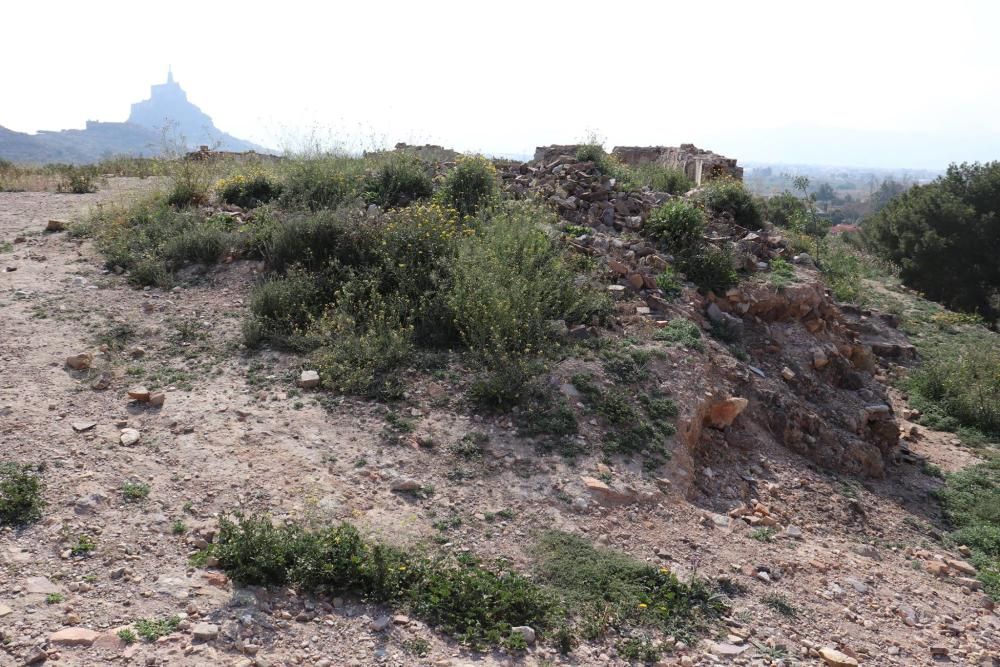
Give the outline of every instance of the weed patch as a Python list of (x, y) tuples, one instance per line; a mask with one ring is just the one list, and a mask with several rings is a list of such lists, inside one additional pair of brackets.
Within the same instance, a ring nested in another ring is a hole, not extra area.
[(666, 326), (656, 332), (653, 336), (654, 340), (665, 342), (671, 344), (700, 351), (704, 351), (704, 345), (701, 339), (701, 330), (695, 322), (684, 318), (676, 318), (669, 321)]
[(946, 484), (935, 492), (941, 502), (947, 519), (954, 530), (948, 534), (949, 542), (957, 545), (964, 544), (974, 551), (972, 559), (986, 591), (996, 599), (1000, 599), (1000, 457), (994, 455), (989, 461), (946, 476)]
[(697, 580), (684, 584), (665, 568), (657, 568), (620, 553), (594, 547), (580, 537), (557, 531), (546, 531), (537, 541), (536, 572), (539, 579), (560, 592), (570, 607), (576, 610), (578, 616), (590, 619), (598, 627), (591, 627), (585, 634), (601, 634), (610, 627), (622, 634), (633, 628), (656, 628), (679, 637), (689, 637), (695, 628), (715, 618), (725, 606), (705, 582)]
[(5, 462), (0, 465), (0, 526), (22, 526), (40, 519), (44, 503), (42, 496), (43, 484), (34, 466)]

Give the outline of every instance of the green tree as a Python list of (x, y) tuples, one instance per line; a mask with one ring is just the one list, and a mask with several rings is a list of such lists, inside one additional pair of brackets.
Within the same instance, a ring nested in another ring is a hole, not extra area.
[(866, 221), (863, 226), (867, 242), (874, 251), (899, 265), (905, 283), (953, 309), (978, 312), (990, 321), (996, 321), (1000, 292), (1000, 162), (950, 165), (945, 175), (927, 185), (915, 187), (891, 199), (883, 209)]
[(819, 185), (815, 191), (814, 196), (817, 201), (822, 201), (831, 202), (836, 200), (836, 194), (832, 186), (828, 183), (824, 182)]
[(894, 198), (906, 191), (907, 186), (891, 178), (888, 178), (882, 182), (878, 189), (874, 191), (869, 200), (871, 213), (874, 214), (880, 211)]

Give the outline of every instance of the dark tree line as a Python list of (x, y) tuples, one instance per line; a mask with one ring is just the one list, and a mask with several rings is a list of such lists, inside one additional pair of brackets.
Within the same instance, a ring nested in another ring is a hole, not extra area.
[(1000, 162), (950, 165), (945, 175), (926, 185), (916, 186), (892, 198), (864, 223), (865, 238), (875, 252), (899, 265), (904, 283), (953, 309), (978, 313), (991, 322), (996, 322), (1000, 313)]

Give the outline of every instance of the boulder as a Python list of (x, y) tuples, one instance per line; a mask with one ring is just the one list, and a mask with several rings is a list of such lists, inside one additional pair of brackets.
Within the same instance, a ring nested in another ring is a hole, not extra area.
[(730, 426), (735, 419), (748, 405), (748, 399), (739, 397), (731, 397), (715, 403), (710, 407), (706, 416), (706, 422), (714, 428), (721, 429)]
[(64, 646), (91, 646), (100, 635), (99, 632), (87, 628), (77, 627), (68, 627), (51, 634), (48, 638), (49, 643)]
[(319, 386), (320, 382), (320, 377), (317, 371), (311, 370), (303, 370), (299, 378), (297, 383), (300, 388), (307, 389), (311, 389)]
[(86, 353), (81, 353), (69, 356), (65, 360), (65, 365), (74, 370), (85, 370), (90, 368), (93, 360), (93, 355)]
[(819, 653), (825, 664), (831, 667), (858, 667), (859, 664), (857, 660), (837, 650), (827, 647), (819, 649)]

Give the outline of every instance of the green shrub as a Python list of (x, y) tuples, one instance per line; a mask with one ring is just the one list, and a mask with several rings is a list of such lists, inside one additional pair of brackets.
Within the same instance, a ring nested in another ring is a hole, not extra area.
[(402, 305), (384, 298), (370, 282), (352, 281), (342, 287), (345, 301), (323, 317), (315, 326), (313, 332), (322, 345), (313, 356), (325, 386), (341, 392), (375, 398), (397, 398), (403, 393), (397, 368), (411, 359), (413, 350), (411, 330), (401, 319), (405, 310)]
[(243, 325), (244, 342), (250, 347), (255, 347), (264, 342), (270, 342), (282, 347), (290, 347), (294, 349), (303, 349), (308, 326), (321, 313), (327, 297), (323, 282), (303, 271), (292, 271), (284, 276), (271, 278), (257, 286), (251, 291), (249, 298), (249, 315)]
[(933, 404), (942, 412), (963, 425), (974, 427), (988, 434), (1000, 435), (1000, 351), (993, 347), (981, 347), (969, 346), (946, 350), (928, 358), (916, 369), (909, 374), (907, 388), (924, 400)]
[(522, 355), (501, 352), (486, 356), (483, 370), (476, 375), (469, 387), (467, 395), (471, 402), (486, 410), (506, 410), (522, 402), (528, 395), (532, 380), (539, 372), (538, 365)]
[(33, 466), (6, 462), (0, 464), (0, 526), (21, 526), (38, 520), (44, 507), (42, 496), (43, 485)]
[(338, 209), (309, 214), (294, 215), (273, 229), (264, 251), (269, 267), (279, 273), (283, 273), (294, 265), (313, 272), (325, 272), (332, 266), (339, 268), (378, 265), (379, 258), (380, 231), (373, 222), (356, 218), (348, 209)]
[(83, 194), (97, 192), (97, 185), (96, 181), (98, 176), (96, 169), (92, 166), (83, 166), (81, 167), (69, 166), (63, 170), (62, 177), (57, 186), (57, 190), (61, 192), (67, 192), (75, 194)]
[(594, 142), (583, 144), (578, 147), (575, 155), (576, 159), (581, 162), (593, 162), (596, 168), (604, 173), (607, 173), (607, 168), (610, 157), (601, 144)]
[(209, 176), (205, 169), (190, 162), (184, 161), (174, 175), (171, 188), (166, 196), (165, 202), (175, 208), (183, 208), (208, 204), (209, 182)]
[(946, 484), (936, 492), (953, 532), (947, 536), (951, 544), (968, 546), (973, 552), (973, 564), (977, 567), (979, 579), (983, 582), (985, 590), (996, 599), (1000, 599), (1000, 457), (993, 456), (989, 461), (946, 475)]
[(705, 348), (701, 339), (701, 330), (695, 322), (679, 316), (669, 321), (665, 327), (657, 331), (654, 335), (655, 340), (661, 341), (701, 351)]
[(656, 192), (663, 192), (675, 195), (679, 195), (685, 193), (694, 187), (694, 182), (688, 178), (681, 169), (667, 167), (653, 162), (649, 162), (628, 168), (628, 183), (634, 187), (647, 187)]
[(662, 273), (657, 277), (656, 282), (658, 288), (663, 291), (664, 295), (669, 298), (674, 298), (680, 295), (683, 287), (680, 279), (673, 266), (668, 265), (664, 269)]
[(361, 196), (365, 163), (362, 159), (333, 155), (314, 155), (293, 159), (287, 169), (281, 194), (280, 201), (286, 208), (301, 208), (313, 211), (336, 208), (352, 202)]
[(462, 240), (452, 268), (452, 278), (447, 300), (463, 342), (471, 349), (493, 356), (506, 354), (537, 354), (552, 335), (551, 321), (584, 322), (607, 314), (609, 306), (606, 296), (588, 284), (579, 284), (565, 259), (563, 250), (538, 224), (552, 221), (552, 214), (533, 204), (518, 203), (509, 205), (479, 227), (475, 234)]
[(376, 204), (384, 208), (400, 207), (430, 196), (433, 192), (433, 183), (425, 165), (417, 158), (410, 155), (403, 154), (391, 156), (365, 177), (363, 185), (363, 195), (366, 202)]
[(126, 269), (129, 273), (128, 280), (133, 285), (168, 287), (172, 281), (172, 271), (189, 262), (214, 263), (230, 248), (237, 249), (240, 244), (229, 217), (223, 215), (206, 218), (201, 212), (191, 209), (176, 209), (160, 198), (154, 198), (126, 208), (113, 205), (98, 209), (88, 220), (87, 225), (109, 269)]
[(838, 247), (824, 256), (821, 266), (826, 281), (835, 297), (838, 301), (858, 304), (862, 304), (866, 301), (862, 262), (855, 254), (842, 247)]
[(268, 516), (237, 516), (235, 520), (225, 517), (220, 520), (220, 538), (216, 553), (222, 568), (236, 581), (247, 584), (278, 585), (290, 583), (307, 592), (322, 589), (332, 592), (354, 591), (369, 600), (407, 605), (413, 615), (477, 649), (504, 643), (510, 633), (511, 626), (530, 625), (541, 632), (549, 625), (553, 600), (528, 580), (498, 563), (490, 567), (482, 567), (469, 557), (461, 562), (427, 560), (393, 548), (363, 540), (355, 528), (347, 523), (309, 533), (295, 525), (273, 526)]
[(178, 268), (189, 263), (195, 263), (208, 265), (217, 263), (233, 243), (229, 234), (219, 227), (211, 224), (199, 224), (181, 232), (176, 236), (166, 241), (160, 249), (160, 253), (169, 267)]
[(143, 258), (134, 263), (127, 277), (128, 283), (138, 287), (158, 287), (166, 289), (172, 285), (172, 275), (163, 260), (152, 258)]
[(162, 637), (170, 634), (177, 630), (181, 621), (180, 617), (175, 616), (159, 619), (140, 619), (134, 622), (135, 630), (139, 637), (149, 642), (153, 642)]
[(506, 643), (511, 635), (511, 627), (524, 625), (545, 630), (549, 623), (555, 600), (536, 585), (504, 564), (499, 562), (488, 568), (473, 564), (438, 564), (430, 568), (424, 577), (417, 579), (408, 596), (415, 614), (463, 643), (478, 648)]
[(667, 568), (658, 568), (617, 552), (596, 548), (580, 537), (566, 533), (551, 530), (543, 533), (536, 544), (537, 576), (561, 593), (578, 615), (590, 618), (598, 625), (595, 635), (611, 627), (620, 630), (632, 627), (656, 628), (679, 637), (689, 637), (692, 629), (718, 616), (726, 608), (704, 582), (681, 583)]
[(146, 499), (150, 492), (150, 488), (149, 484), (141, 482), (125, 482), (122, 487), (122, 495), (126, 501), (138, 501)]
[(760, 227), (762, 222), (762, 216), (752, 195), (740, 181), (730, 178), (718, 178), (709, 182), (698, 195), (699, 200), (707, 210), (716, 215), (728, 213), (733, 216), (735, 223), (749, 229), (756, 229)]
[(702, 211), (685, 200), (675, 199), (652, 211), (644, 227), (645, 233), (665, 245), (668, 249), (680, 255), (687, 255), (695, 252), (704, 245), (705, 223)]
[(792, 281), (794, 277), (794, 267), (788, 262), (781, 258), (776, 258), (770, 262), (770, 280), (771, 284), (778, 288), (783, 288), (788, 286)]
[(446, 176), (438, 192), (438, 197), (442, 204), (457, 211), (463, 217), (476, 215), (482, 208), (492, 205), (497, 200), (498, 194), (497, 174), (492, 162), (482, 156), (460, 157), (457, 164)]
[(777, 226), (784, 228), (790, 228), (794, 219), (804, 217), (808, 212), (805, 202), (788, 190), (781, 193), (759, 201), (758, 208), (762, 210), (766, 220)]
[(713, 291), (717, 294), (723, 293), (729, 288), (737, 284), (739, 279), (734, 265), (735, 261), (732, 252), (726, 248), (719, 248), (712, 245), (705, 245), (700, 251), (684, 259), (681, 265), (688, 279), (695, 283), (703, 291)]
[(258, 169), (252, 169), (226, 178), (218, 182), (215, 188), (221, 201), (225, 203), (245, 208), (255, 208), (278, 198), (281, 194), (282, 186), (269, 175)]

